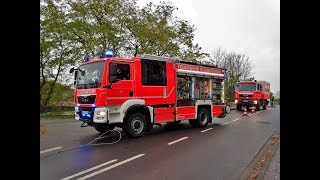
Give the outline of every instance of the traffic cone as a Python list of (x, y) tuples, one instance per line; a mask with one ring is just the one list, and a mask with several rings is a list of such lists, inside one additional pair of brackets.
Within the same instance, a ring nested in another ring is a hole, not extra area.
[(255, 113), (255, 106), (252, 106), (252, 113), (251, 111), (252, 114)]
[(248, 116), (247, 111), (246, 105), (244, 108), (244, 112), (243, 116)]

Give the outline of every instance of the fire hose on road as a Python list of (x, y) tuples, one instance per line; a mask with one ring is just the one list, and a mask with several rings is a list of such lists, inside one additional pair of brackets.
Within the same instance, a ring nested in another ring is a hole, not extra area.
[[(120, 141), (122, 137), (122, 135), (120, 131), (118, 130), (109, 130), (105, 132), (100, 135), (92, 141), (84, 145), (73, 147), (62, 150), (55, 153), (40, 157), (40, 159), (42, 159), (59, 153), (68, 151), (79, 148), (90, 146), (107, 145), (115, 144), (116, 143)], [(119, 133), (119, 137), (116, 141), (112, 142), (98, 143), (93, 143), (96, 141), (100, 139), (105, 139), (102, 136), (110, 132), (115, 132)]]

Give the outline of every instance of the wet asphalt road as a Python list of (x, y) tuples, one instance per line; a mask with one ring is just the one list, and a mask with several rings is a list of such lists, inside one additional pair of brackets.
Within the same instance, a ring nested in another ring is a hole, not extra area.
[[(81, 123), (76, 121), (61, 123), (46, 123), (47, 132), (40, 140), (40, 151), (57, 147), (61, 149), (40, 153), (40, 179), (61, 179), (65, 178), (70, 179), (125, 179), (130, 180), (153, 179), (157, 180), (172, 179), (188, 179), (192, 180), (197, 179), (207, 180), (218, 179), (237, 179), (241, 173), (248, 165), (264, 144), (275, 131), (280, 128), (280, 107), (270, 108), (264, 111), (260, 111), (248, 117), (242, 116), (243, 112), (233, 111), (224, 118), (217, 118), (205, 128), (191, 128), (187, 121), (174, 128), (167, 126), (161, 127), (155, 126), (151, 132), (140, 138), (130, 139), (124, 137), (116, 144), (96, 146), (89, 146), (77, 148), (66, 151), (66, 149), (87, 144), (100, 135), (92, 127), (80, 128)], [(98, 140), (94, 143), (103, 143), (110, 142), (116, 139), (113, 137)], [(202, 131), (210, 128), (213, 128), (203, 132)]]

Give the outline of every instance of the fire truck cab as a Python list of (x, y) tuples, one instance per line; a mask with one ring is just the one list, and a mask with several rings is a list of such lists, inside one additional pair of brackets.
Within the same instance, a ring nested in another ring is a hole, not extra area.
[(224, 70), (202, 65), (198, 65), (191, 63), (173, 59), (150, 55), (137, 55), (136, 57), (130, 58), (121, 58), (109, 56), (103, 58), (87, 59), (79, 67), (70, 69), (70, 73), (75, 73), (75, 89), (74, 93), (75, 115), (75, 119), (82, 121), (93, 127), (100, 132), (104, 132), (112, 129), (116, 127), (121, 127), (124, 133), (131, 137), (138, 137), (143, 135), (145, 131), (149, 130), (156, 124), (176, 124), (187, 119), (192, 127), (204, 127), (211, 122), (214, 117), (223, 118), (228, 113), (225, 109), (223, 81), (225, 77)]
[(259, 111), (262, 106), (263, 110), (265, 110), (270, 101), (270, 83), (266, 81), (259, 81), (253, 80), (255, 81), (239, 81), (236, 83), (235, 94), (235, 103), (237, 107), (237, 111), (242, 109), (242, 107), (246, 107), (247, 109), (252, 107)]

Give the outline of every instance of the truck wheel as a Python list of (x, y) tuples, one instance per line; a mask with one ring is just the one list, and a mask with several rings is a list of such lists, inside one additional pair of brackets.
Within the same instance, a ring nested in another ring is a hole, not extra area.
[(109, 125), (95, 125), (94, 127), (98, 132), (103, 133), (109, 130), (113, 130), (115, 127), (115, 125), (107, 124)]
[(142, 114), (138, 112), (139, 113), (135, 113), (129, 116), (127, 120), (124, 123), (123, 128), (123, 132), (130, 137), (139, 137), (143, 135), (145, 133), (147, 125), (145, 116)]
[(231, 109), (229, 105), (228, 104), (225, 108), (225, 111), (228, 115), (231, 111)]
[(265, 106), (263, 106), (263, 110), (266, 110), (268, 108)]
[(210, 116), (208, 110), (204, 108), (203, 108), (198, 111), (197, 119), (193, 120), (189, 120), (190, 125), (194, 128), (201, 127), (206, 127), (208, 124)]

